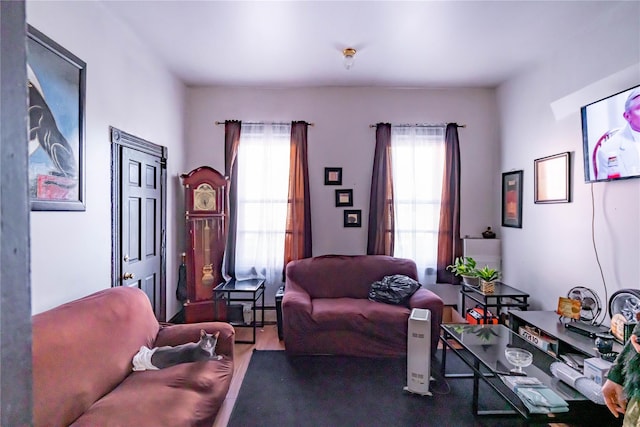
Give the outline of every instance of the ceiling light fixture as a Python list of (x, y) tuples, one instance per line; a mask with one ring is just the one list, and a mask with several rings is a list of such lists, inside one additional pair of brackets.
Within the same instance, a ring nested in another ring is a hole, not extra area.
[(345, 48), (343, 51), (344, 58), (343, 63), (345, 69), (349, 70), (353, 67), (354, 61), (354, 57), (356, 53), (356, 49), (352, 48)]

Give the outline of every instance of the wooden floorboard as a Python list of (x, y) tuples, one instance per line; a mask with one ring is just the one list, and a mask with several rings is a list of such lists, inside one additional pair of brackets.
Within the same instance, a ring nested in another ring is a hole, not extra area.
[[(254, 349), (263, 350), (284, 350), (284, 343), (278, 340), (276, 325), (266, 325), (256, 331), (256, 344), (235, 344), (234, 353), (234, 372), (229, 391), (214, 423), (213, 427), (226, 427), (228, 423), (234, 405), (240, 390), (243, 379), (248, 367), (251, 356)], [(252, 330), (249, 328), (236, 328), (236, 340), (251, 340)]]

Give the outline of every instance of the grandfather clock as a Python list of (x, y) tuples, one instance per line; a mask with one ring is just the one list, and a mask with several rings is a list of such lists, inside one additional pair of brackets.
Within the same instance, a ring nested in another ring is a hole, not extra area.
[(224, 304), (220, 304), (219, 311), (219, 319), (214, 319), (213, 288), (224, 281), (222, 274), (222, 265), (226, 241), (227, 219), (228, 180), (216, 170), (207, 166), (201, 166), (181, 176), (185, 191), (185, 195), (187, 246), (186, 255), (187, 277), (187, 300), (184, 304), (185, 319), (187, 323), (217, 320), (224, 320)]

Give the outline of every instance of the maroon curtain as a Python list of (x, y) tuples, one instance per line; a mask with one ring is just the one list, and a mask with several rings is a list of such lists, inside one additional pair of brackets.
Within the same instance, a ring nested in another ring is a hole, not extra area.
[(462, 256), (462, 242), (460, 238), (460, 153), (457, 124), (451, 123), (446, 126), (445, 141), (445, 158), (439, 227), (438, 234), (437, 283), (451, 283), (456, 284), (460, 283), (460, 278), (446, 270), (446, 266), (451, 265), (456, 257)]
[(241, 121), (234, 120), (230, 121), (225, 121), (225, 176), (229, 177), (230, 181), (229, 185), (228, 216), (228, 220), (227, 241), (225, 249), (223, 270), (223, 275), (230, 277), (235, 277), (235, 263), (237, 220), (237, 165), (236, 161), (240, 139), (241, 127)]
[[(289, 183), (284, 256), (284, 269), (289, 261), (299, 259), (312, 257), (312, 243), (311, 220), (307, 144), (307, 134), (308, 124), (302, 121), (292, 122), (291, 131), (291, 139)], [(285, 278), (283, 269), (283, 282)]]
[(368, 228), (368, 234), (367, 255), (384, 255), (393, 256), (394, 248), (394, 215), (391, 156), (391, 123), (378, 123), (376, 127), (376, 143), (372, 176)]

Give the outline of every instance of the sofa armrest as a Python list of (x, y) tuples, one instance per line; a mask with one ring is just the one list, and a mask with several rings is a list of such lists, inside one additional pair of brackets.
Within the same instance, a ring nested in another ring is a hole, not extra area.
[(282, 303), (282, 329), (284, 342), (287, 352), (294, 354), (298, 351), (300, 346), (304, 341), (309, 330), (313, 330), (312, 307), (312, 302), (311, 297), (307, 291), (294, 281), (287, 277)]
[(234, 355), (235, 333), (234, 329), (230, 324), (222, 322), (199, 322), (201, 323), (183, 324), (163, 325), (158, 332), (154, 345), (158, 347), (167, 345), (174, 346), (190, 342), (197, 342), (200, 338), (200, 330), (203, 329), (208, 333), (220, 332), (215, 350), (217, 354), (227, 356), (232, 360)]
[(438, 295), (431, 291), (423, 288), (419, 288), (411, 297), (409, 301), (409, 308), (411, 309), (415, 308), (436, 309), (439, 307), (441, 312), (444, 305), (442, 299)]
[(311, 298), (309, 294), (300, 286), (295, 282), (291, 281), (287, 281), (283, 297), (282, 304), (283, 311), (311, 313), (312, 309)]
[(284, 293), (282, 303), (283, 331), (284, 335), (293, 325), (297, 328), (303, 328), (312, 321), (311, 317), (312, 311), (312, 307), (311, 296), (302, 287), (298, 286), (291, 282), (287, 282)]

